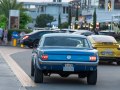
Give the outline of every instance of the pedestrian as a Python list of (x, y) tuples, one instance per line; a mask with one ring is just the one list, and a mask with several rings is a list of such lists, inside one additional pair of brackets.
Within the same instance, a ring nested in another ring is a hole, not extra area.
[(8, 39), (8, 30), (6, 28), (4, 31), (3, 38), (4, 44), (7, 45), (8, 41), (7, 37)]
[(2, 44), (2, 40), (3, 34), (3, 30), (4, 29), (0, 28), (0, 46)]
[(23, 31), (20, 33), (20, 44), (21, 42), (21, 41), (23, 37), (26, 33)]

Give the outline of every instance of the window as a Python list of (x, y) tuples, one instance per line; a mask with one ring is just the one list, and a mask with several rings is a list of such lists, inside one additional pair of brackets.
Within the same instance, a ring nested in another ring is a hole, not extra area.
[(56, 0), (53, 0), (53, 2), (56, 2)]
[(114, 8), (116, 9), (120, 9), (120, 0), (115, 0), (114, 5), (115, 3)]
[(44, 12), (44, 8), (45, 7), (41, 6), (41, 12)]
[(55, 36), (51, 37), (47, 37), (45, 38), (44, 45), (42, 46), (47, 47), (67, 47), (80, 48), (90, 48), (88, 43), (87, 39), (78, 37), (73, 37), (59, 36)]
[(65, 7), (63, 7), (63, 12), (65, 15)]

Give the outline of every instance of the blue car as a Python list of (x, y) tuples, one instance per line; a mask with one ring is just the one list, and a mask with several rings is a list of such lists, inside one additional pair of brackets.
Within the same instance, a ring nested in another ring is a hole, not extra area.
[(99, 61), (98, 52), (96, 49), (93, 49), (91, 44), (88, 39), (84, 36), (80, 35), (65, 33), (56, 33), (52, 34), (47, 34), (43, 35), (40, 41), (39, 40), (39, 45), (37, 45), (37, 48), (33, 49), (32, 55), (31, 66), (31, 76), (34, 76), (34, 82), (39, 83), (43, 83), (44, 77), (45, 76), (49, 76), (53, 73), (59, 74), (62, 77), (67, 77), (71, 74), (78, 74), (78, 78), (83, 78), (87, 77), (87, 83), (91, 85), (95, 85), (97, 81), (97, 66)]

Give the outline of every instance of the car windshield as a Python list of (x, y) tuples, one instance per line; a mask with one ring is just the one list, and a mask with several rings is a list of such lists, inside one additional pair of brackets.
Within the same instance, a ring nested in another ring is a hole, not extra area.
[(57, 46), (62, 47), (68, 47), (81, 48), (90, 48), (89, 44), (87, 40), (88, 39), (77, 37), (72, 37), (58, 36), (54, 36), (50, 37), (46, 37), (44, 42), (43, 47), (59, 47)]
[(94, 41), (97, 42), (108, 42), (117, 43), (117, 42), (114, 37), (110, 36), (103, 36), (99, 35), (101, 36), (93, 36)]

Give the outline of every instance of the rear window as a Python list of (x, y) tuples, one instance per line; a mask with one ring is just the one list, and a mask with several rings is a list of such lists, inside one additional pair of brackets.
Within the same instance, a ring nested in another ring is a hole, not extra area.
[(69, 47), (82, 48), (90, 48), (89, 44), (86, 38), (74, 37), (68, 37), (62, 36), (64, 37), (60, 36), (54, 36), (52, 37), (46, 37), (43, 45), (45, 47), (54, 47), (58, 46), (61, 47)]
[(117, 42), (114, 37), (108, 36), (94, 36), (92, 37), (95, 42), (108, 42), (117, 43)]

